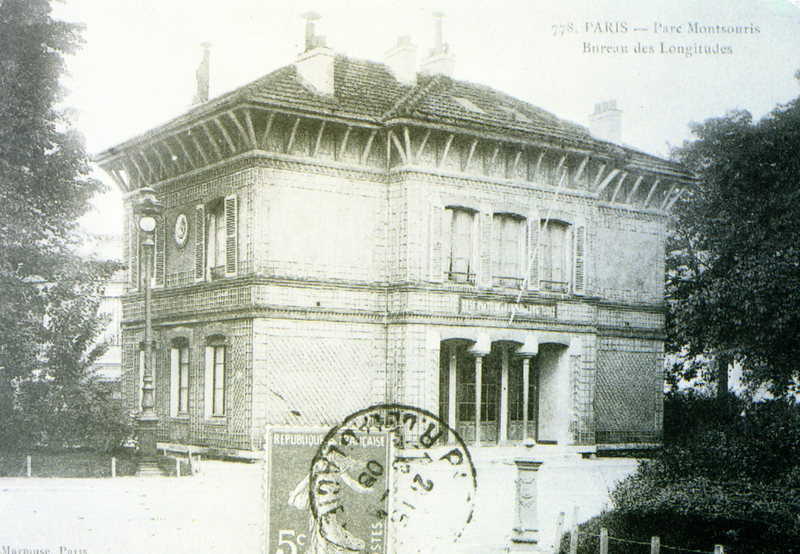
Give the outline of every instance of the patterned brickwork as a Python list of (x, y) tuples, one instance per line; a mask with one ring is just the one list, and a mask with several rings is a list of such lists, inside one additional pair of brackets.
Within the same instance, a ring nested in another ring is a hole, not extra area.
[(266, 422), (277, 424), (332, 425), (340, 421), (349, 414), (369, 405), (372, 398), (372, 383), (377, 373), (375, 365), (375, 343), (381, 339), (379, 329), (368, 325), (339, 324), (331, 322), (308, 322), (284, 320), (272, 320), (267, 324), (266, 371)]
[(627, 327), (659, 330), (663, 330), (665, 323), (665, 313), (641, 312), (637, 312), (619, 309), (611, 310), (602, 308), (598, 310), (598, 325), (623, 328)]
[[(572, 444), (581, 445), (594, 445), (594, 429), (592, 395), (594, 382), (593, 373), (582, 361), (581, 355), (572, 354), (569, 359), (570, 369), (569, 375), (570, 379), (571, 413), (569, 428)], [(582, 351), (585, 351), (585, 343)]]
[(604, 299), (613, 301), (659, 303), (663, 302), (664, 249), (665, 221), (664, 217), (646, 213), (628, 213), (606, 208), (598, 211), (597, 230), (594, 242), (597, 246), (593, 262), (596, 281), (596, 293)]
[(598, 342), (597, 363), (597, 377), (595, 397), (595, 416), (597, 443), (626, 443), (659, 441), (661, 434), (661, 418), (656, 415), (660, 411), (659, 407), (663, 402), (663, 379), (662, 372), (663, 354), (661, 342), (625, 339), (599, 338)]

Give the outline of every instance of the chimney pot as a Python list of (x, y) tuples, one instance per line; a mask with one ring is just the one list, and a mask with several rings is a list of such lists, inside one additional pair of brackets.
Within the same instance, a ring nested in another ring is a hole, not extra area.
[(209, 97), (210, 67), (210, 50), (211, 44), (207, 42), (203, 42), (201, 46), (203, 49), (203, 58), (201, 63), (196, 72), (197, 87), (197, 91), (194, 99), (193, 104), (200, 104), (208, 101)]
[(593, 114), (589, 116), (590, 130), (591, 134), (598, 139), (617, 144), (622, 144), (622, 111), (617, 108), (616, 99), (595, 104), (595, 110)]
[(311, 11), (302, 16), (306, 21), (306, 49), (296, 60), (295, 65), (299, 76), (316, 89), (319, 94), (334, 95), (334, 67), (335, 57), (333, 51), (325, 46), (325, 37), (315, 35), (314, 22), (322, 17)]
[(407, 35), (406, 36), (398, 37), (397, 46), (385, 54), (386, 64), (400, 83), (414, 85), (416, 82), (416, 55), (417, 47), (411, 43), (411, 37)]
[(444, 14), (436, 11), (433, 15), (436, 20), (436, 31), (434, 48), (431, 49), (429, 57), (423, 61), (421, 69), (423, 73), (430, 74), (443, 74), (447, 76), (452, 77), (454, 73), (455, 65), (455, 56), (449, 53), (449, 45), (444, 43), (442, 39), (442, 21)]

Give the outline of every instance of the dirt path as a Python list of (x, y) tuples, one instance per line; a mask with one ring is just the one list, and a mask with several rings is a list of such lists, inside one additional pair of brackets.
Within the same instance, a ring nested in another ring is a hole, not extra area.
[(127, 477), (112, 479), (0, 479), (0, 552), (47, 550), (52, 554), (94, 554), (105, 553), (126, 554), (231, 552), (260, 553), (263, 514), (262, 499), (262, 471), (260, 463), (251, 464), (204, 461), (201, 474), (191, 478), (143, 478)]

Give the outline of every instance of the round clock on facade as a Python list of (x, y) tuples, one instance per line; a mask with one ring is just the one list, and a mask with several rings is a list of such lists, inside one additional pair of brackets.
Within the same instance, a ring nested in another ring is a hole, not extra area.
[(186, 242), (188, 234), (188, 224), (186, 216), (184, 214), (180, 214), (176, 219), (175, 228), (174, 234), (176, 243), (179, 247), (183, 247)]

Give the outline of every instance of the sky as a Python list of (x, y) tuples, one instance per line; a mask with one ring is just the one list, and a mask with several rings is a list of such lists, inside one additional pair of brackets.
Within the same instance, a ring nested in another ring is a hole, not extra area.
[[(800, 83), (794, 76), (800, 68), (800, 0), (501, 0), (101, 0), (68, 0), (53, 5), (55, 18), (85, 24), (83, 49), (66, 60), (69, 73), (63, 83), (70, 92), (63, 105), (75, 110), (75, 126), (85, 135), (88, 152), (95, 155), (181, 115), (189, 108), (196, 91), (195, 72), (202, 58), (201, 42), (211, 42), (210, 97), (216, 97), (293, 62), (303, 48), (305, 22), (300, 16), (311, 10), (322, 16), (315, 27), (335, 52), (380, 62), (401, 36), (409, 35), (418, 49), (418, 64), (434, 44), (434, 12), (443, 12), (443, 38), (456, 58), (455, 78), (495, 88), (585, 127), (597, 102), (615, 100), (623, 113), (623, 143), (662, 157), (691, 137), (690, 123), (723, 116), (730, 110), (748, 110), (757, 118), (800, 95)], [(122, 195), (99, 168), (95, 175), (113, 188), (94, 202), (98, 209), (83, 221), (91, 232), (121, 234)]]

